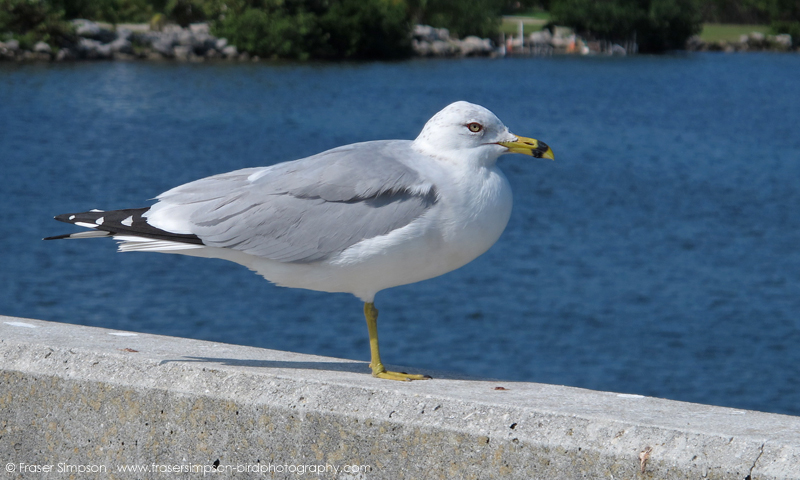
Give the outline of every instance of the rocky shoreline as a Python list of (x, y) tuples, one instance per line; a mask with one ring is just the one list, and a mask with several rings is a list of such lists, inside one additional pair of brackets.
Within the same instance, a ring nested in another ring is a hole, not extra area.
[[(0, 60), (33, 61), (113, 60), (171, 60), (197, 62), (217, 60), (258, 61), (259, 57), (240, 51), (226, 39), (213, 36), (207, 23), (193, 24), (186, 28), (175, 25), (166, 25), (153, 31), (148, 24), (120, 24), (115, 26), (79, 19), (71, 21), (78, 37), (76, 44), (55, 51), (46, 42), (39, 42), (29, 49), (22, 48), (16, 39), (0, 43)], [(416, 25), (412, 45), (416, 56), (431, 57), (474, 56), (488, 56), (497, 54), (497, 50), (489, 39), (470, 37), (463, 39), (451, 38), (447, 29), (438, 29), (428, 26)]]
[(80, 19), (72, 21), (77, 37), (77, 42), (72, 46), (54, 51), (46, 42), (39, 42), (30, 49), (22, 49), (16, 39), (0, 43), (0, 59), (25, 61), (29, 60), (52, 61), (87, 60), (126, 60), (143, 59), (154, 60), (171, 59), (189, 61), (202, 61), (206, 59), (251, 60), (250, 55), (245, 52), (239, 52), (236, 46), (228, 44), (227, 39), (214, 37), (210, 32), (208, 24), (194, 24), (185, 29), (175, 25), (166, 25), (158, 30), (151, 30), (148, 24), (121, 24), (114, 27), (110, 25)]
[(476, 36), (469, 36), (462, 40), (451, 37), (448, 29), (442, 28), (436, 28), (426, 25), (416, 25), (413, 32), (412, 47), (416, 56), (425, 57), (456, 57), (479, 56), (494, 56), (502, 53), (493, 44), (491, 40), (486, 38), (482, 39)]
[[(259, 61), (259, 57), (243, 52), (223, 38), (213, 36), (207, 23), (193, 24), (186, 28), (175, 25), (165, 25), (154, 30), (147, 24), (120, 24), (115, 26), (80, 19), (72, 21), (78, 39), (72, 46), (55, 51), (46, 42), (39, 42), (29, 49), (24, 49), (17, 40), (0, 42), (0, 61), (50, 61), (99, 60), (170, 60), (194, 62), (212, 60)], [(560, 32), (560, 26), (552, 36), (548, 30), (537, 32), (522, 40), (511, 37), (497, 46), (489, 39), (472, 36), (461, 39), (451, 37), (448, 30), (417, 24), (413, 30), (412, 47), (416, 57), (459, 57), (520, 55), (589, 54), (595, 53), (616, 54), (636, 53), (635, 44), (623, 46), (594, 42), (586, 42), (570, 32)], [(686, 46), (687, 51), (716, 51), (733, 52), (756, 51), (793, 51), (791, 35), (767, 35), (754, 32), (740, 38), (739, 42), (704, 42), (698, 37), (691, 37)]]
[(719, 41), (713, 42), (706, 42), (696, 36), (689, 39), (686, 46), (687, 51), (719, 51), (731, 53), (736, 52), (761, 51), (770, 51), (789, 52), (793, 51), (800, 52), (800, 47), (794, 48), (792, 38), (790, 34), (768, 35), (758, 32), (753, 32), (747, 35), (741, 35), (738, 42)]

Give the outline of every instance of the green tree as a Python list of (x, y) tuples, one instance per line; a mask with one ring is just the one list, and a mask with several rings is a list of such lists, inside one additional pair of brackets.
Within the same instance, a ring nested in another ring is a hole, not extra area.
[(317, 36), (313, 33), (316, 27), (312, 13), (303, 12), (293, 15), (289, 15), (279, 10), (269, 10), (254, 8), (246, 8), (243, 12), (239, 13), (228, 14), (216, 24), (215, 33), (228, 39), (242, 50), (266, 57), (298, 59), (309, 59), (314, 48), (313, 42)]
[(112, 23), (129, 22), (147, 22), (156, 11), (163, 11), (165, 2), (161, 0), (48, 0), (54, 7), (63, 10), (65, 19), (72, 19), (81, 18)]
[(493, 37), (497, 34), (501, 20), (501, 10), (505, 5), (503, 1), (493, 0), (409, 0), (408, 4), (415, 23), (430, 25), (434, 27), (449, 29), (452, 35), (462, 38), (471, 35), (482, 37)]
[(320, 17), (318, 25), (325, 39), (317, 56), (332, 58), (397, 58), (410, 56), (411, 50), (410, 32), (411, 24), (406, 3), (398, 0), (342, 0), (331, 4), (330, 8)]
[(705, 22), (716, 23), (751, 24), (762, 24), (769, 23), (769, 4), (773, 0), (705, 0), (702, 4), (701, 11)]
[(21, 45), (25, 48), (29, 48), (39, 41), (44, 41), (53, 46), (61, 46), (73, 43), (76, 39), (71, 26), (64, 21), (64, 13), (62, 9), (56, 8), (50, 2), (43, 0), (0, 0), (0, 34), (10, 34), (19, 40)]
[(787, 33), (791, 35), (794, 46), (800, 45), (800, 0), (706, 0), (702, 5), (702, 14), (705, 22), (716, 23), (751, 24), (771, 24), (772, 30), (776, 33)]
[(271, 58), (305, 59), (312, 58), (392, 58), (410, 55), (410, 33), (411, 25), (406, 4), (400, 0), (212, 0), (212, 4), (207, 8), (216, 35), (224, 37), (241, 49), (260, 56)]
[(182, 27), (186, 27), (192, 23), (203, 22), (207, 17), (203, 0), (170, 0), (164, 8), (164, 13), (173, 21)]
[(700, 32), (702, 27), (702, 18), (697, 0), (552, 0), (551, 5), (551, 14), (553, 23), (572, 27), (585, 37), (615, 41), (624, 41), (636, 38), (641, 52), (659, 52), (683, 48), (688, 38)]
[(792, 42), (794, 47), (800, 46), (800, 0), (772, 0), (770, 10), (771, 26), (775, 33), (783, 33), (790, 34), (792, 38)]

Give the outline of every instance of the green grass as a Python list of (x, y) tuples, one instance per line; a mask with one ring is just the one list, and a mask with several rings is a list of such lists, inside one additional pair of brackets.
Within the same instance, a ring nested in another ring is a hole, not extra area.
[(523, 21), (523, 29), (525, 35), (542, 30), (542, 28), (549, 20), (549, 15), (545, 12), (539, 12), (530, 15), (504, 16), (499, 30), (507, 35), (516, 35), (518, 32), (518, 25), (520, 20)]
[(543, 20), (546, 22), (550, 20), (550, 16), (549, 12), (536, 9), (531, 10), (518, 12), (510, 16), (521, 17), (525, 17), (534, 19)]
[(703, 25), (703, 29), (700, 35), (701, 39), (706, 42), (725, 41), (738, 42), (741, 35), (745, 35), (754, 32), (760, 32), (766, 34), (772, 33), (768, 25), (746, 25), (724, 24), (713, 24), (707, 23)]
[[(758, 32), (766, 34), (770, 34), (771, 30), (769, 25), (753, 25), (719, 24), (705, 23), (700, 36), (705, 42), (725, 41), (738, 42), (741, 35), (745, 35), (754, 32)], [(499, 30), (507, 35), (516, 35), (518, 32), (518, 24), (521, 19), (523, 22), (523, 28), (525, 35), (541, 30), (544, 25), (548, 22), (550, 17), (548, 12), (537, 11), (524, 13), (517, 15), (503, 17), (502, 23)]]

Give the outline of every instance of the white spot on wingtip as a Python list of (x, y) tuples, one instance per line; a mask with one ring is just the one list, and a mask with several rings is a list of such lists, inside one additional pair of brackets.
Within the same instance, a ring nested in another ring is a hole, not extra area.
[(92, 210), (89, 211), (91, 212), (103, 212), (103, 210), (96, 209), (92, 209)]
[(38, 328), (38, 326), (31, 324), (23, 322), (5, 322), (3, 323), (12, 326), (28, 328)]
[(104, 217), (100, 217), (94, 222), (98, 225), (102, 225), (104, 222)]
[(120, 222), (121, 224), (129, 227), (132, 226), (133, 221), (133, 217), (131, 215)]
[(76, 217), (76, 215), (71, 215), (69, 218), (69, 220), (74, 220)]
[(87, 228), (96, 228), (97, 226), (96, 224), (92, 224), (84, 222), (75, 222), (75, 226), (76, 225)]
[(118, 336), (129, 337), (134, 336), (138, 336), (138, 334), (129, 332), (112, 332), (108, 334), (111, 335)]

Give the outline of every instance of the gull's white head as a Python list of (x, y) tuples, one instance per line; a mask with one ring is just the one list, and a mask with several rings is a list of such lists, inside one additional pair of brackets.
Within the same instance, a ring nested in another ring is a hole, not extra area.
[(508, 129), (491, 111), (481, 106), (462, 101), (458, 101), (449, 105), (436, 114), (427, 122), (414, 142), (414, 147), (419, 151), (435, 157), (460, 161), (472, 161), (486, 165), (492, 165), (500, 155), (506, 153), (521, 153), (539, 158), (553, 158), (553, 153), (547, 145), (534, 139), (513, 135)]

